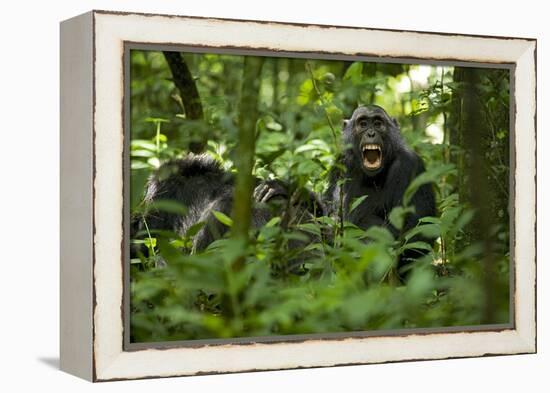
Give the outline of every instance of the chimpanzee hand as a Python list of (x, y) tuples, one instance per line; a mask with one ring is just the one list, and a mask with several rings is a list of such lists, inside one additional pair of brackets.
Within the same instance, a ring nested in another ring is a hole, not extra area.
[(281, 181), (277, 180), (270, 180), (264, 181), (257, 185), (254, 191), (253, 196), (255, 202), (260, 203), (266, 203), (275, 198), (279, 197), (284, 198), (288, 198), (288, 192), (285, 186)]

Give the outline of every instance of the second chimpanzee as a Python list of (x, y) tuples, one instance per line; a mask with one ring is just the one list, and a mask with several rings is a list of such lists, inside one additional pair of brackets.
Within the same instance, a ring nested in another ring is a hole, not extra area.
[[(343, 170), (336, 169), (332, 171), (328, 189), (325, 198), (333, 215), (338, 215), (340, 206), (342, 205), (343, 219), (365, 229), (375, 225), (386, 226), (396, 237), (400, 232), (389, 223), (389, 215), (393, 208), (401, 205), (405, 191), (413, 179), (425, 171), (422, 159), (412, 150), (403, 141), (397, 121), (389, 116), (383, 108), (375, 105), (357, 107), (350, 120), (345, 121), (343, 132), (343, 141), (345, 148), (342, 158)], [(431, 184), (423, 184), (413, 196), (410, 205), (414, 207), (414, 212), (405, 217), (403, 231), (407, 231), (417, 225), (421, 217), (436, 215), (435, 198)], [(367, 196), (355, 209), (350, 208), (355, 199)], [(411, 255), (401, 255), (399, 267), (403, 266)], [(421, 239), (432, 242), (434, 239)]]
[[(219, 212), (231, 216), (234, 187), (234, 175), (224, 170), (219, 162), (206, 154), (198, 155), (191, 154), (183, 158), (164, 163), (150, 178), (146, 187), (143, 203), (147, 214), (134, 217), (131, 230), (133, 238), (147, 235), (145, 231), (170, 231), (181, 236), (185, 235), (190, 228), (198, 224), (203, 225), (193, 237), (193, 250), (198, 251), (205, 249), (209, 244), (223, 236), (227, 231), (227, 226), (223, 224), (215, 217), (214, 212)], [(288, 186), (277, 180), (265, 181), (257, 179), (253, 197), (252, 216), (252, 227), (259, 228), (280, 211), (299, 216), (298, 220), (305, 220), (312, 215), (323, 214), (322, 202), (312, 193), (305, 190), (295, 190), (291, 193)], [(186, 211), (182, 213), (159, 209), (154, 206), (163, 201), (177, 202)]]

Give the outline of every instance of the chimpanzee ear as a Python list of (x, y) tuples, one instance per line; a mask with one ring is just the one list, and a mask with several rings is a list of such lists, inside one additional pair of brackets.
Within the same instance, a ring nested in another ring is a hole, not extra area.
[(349, 119), (343, 119), (343, 124), (342, 126), (344, 130), (347, 128), (350, 121)]
[(400, 127), (398, 120), (396, 118), (392, 118), (392, 120), (395, 126), (398, 128)]

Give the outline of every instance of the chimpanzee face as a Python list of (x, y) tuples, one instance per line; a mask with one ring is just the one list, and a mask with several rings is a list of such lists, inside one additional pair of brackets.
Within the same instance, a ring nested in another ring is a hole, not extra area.
[(392, 147), (390, 131), (397, 126), (381, 107), (373, 106), (360, 107), (355, 110), (351, 118), (345, 126), (345, 133), (347, 142), (354, 154), (365, 174), (369, 176), (373, 176), (379, 173), (388, 162)]

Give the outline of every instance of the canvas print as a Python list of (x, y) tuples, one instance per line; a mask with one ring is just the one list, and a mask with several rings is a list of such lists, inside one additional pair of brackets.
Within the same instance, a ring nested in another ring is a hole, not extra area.
[(129, 343), (195, 342), (199, 340), (264, 339), (278, 340), (315, 335), (408, 332), (418, 329), (509, 326), (513, 311), (511, 304), (513, 262), (510, 257), (512, 200), (510, 193), (511, 155), (511, 71), (508, 67), (373, 61), (353, 58), (333, 59), (311, 56), (241, 54), (211, 50), (168, 51), (138, 48), (129, 50), (125, 75), (129, 105), (125, 125), (128, 191), (125, 206), (129, 220), (126, 230)]

